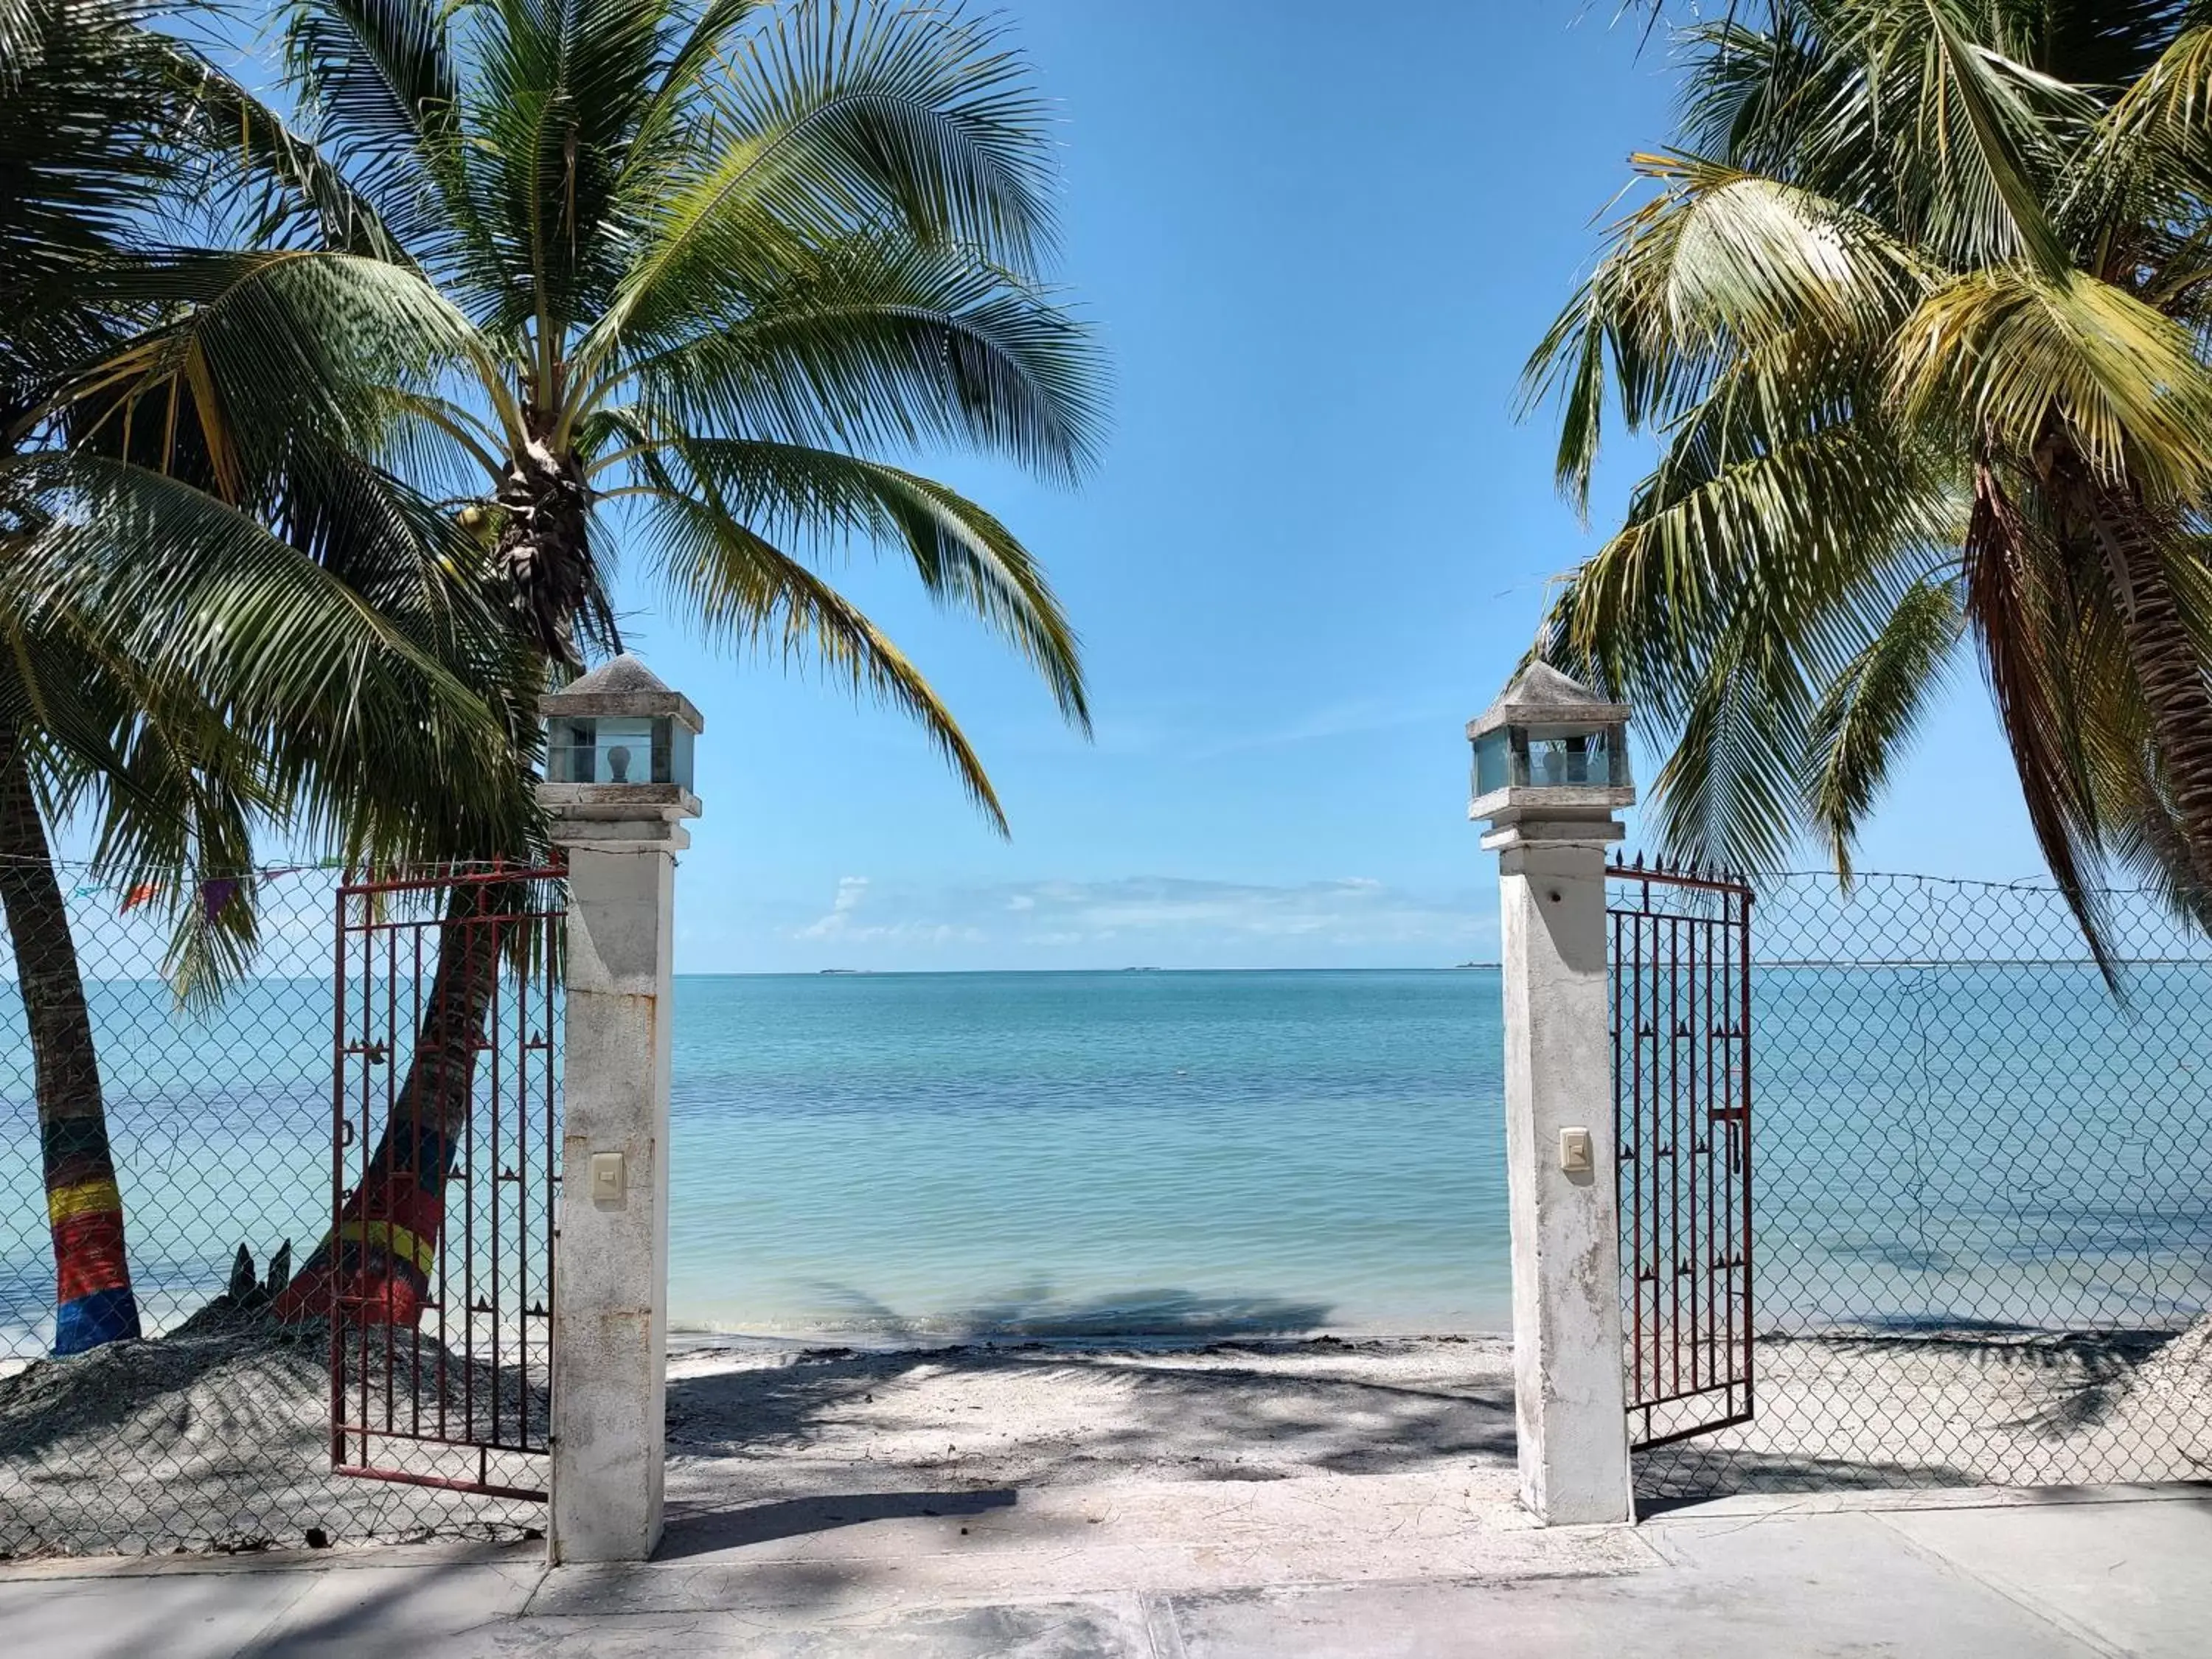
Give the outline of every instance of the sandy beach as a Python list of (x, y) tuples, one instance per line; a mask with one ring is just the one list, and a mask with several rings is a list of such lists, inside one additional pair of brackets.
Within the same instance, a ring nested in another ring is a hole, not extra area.
[[(668, 1486), (672, 1516), (810, 1496), (1064, 1486), (1148, 1479), (1263, 1480), (1455, 1468), (1510, 1494), (1512, 1449), (1509, 1345), (1491, 1338), (1082, 1345), (1018, 1341), (870, 1350), (679, 1335), (670, 1365)], [(326, 1466), (328, 1377), (320, 1340), (270, 1341), (254, 1333), (228, 1333), (115, 1346), (80, 1361), (37, 1364), (0, 1381), (0, 1515), (19, 1535), (1, 1541), (19, 1553), (297, 1545), (313, 1527), (339, 1546), (443, 1535), (520, 1537), (541, 1519), (534, 1507), (331, 1475)]]
[[(991, 1492), (1158, 1481), (1269, 1482), (1447, 1472), (1476, 1495), (1509, 1498), (1514, 1486), (1510, 1345), (1499, 1338), (1302, 1339), (1068, 1344), (1014, 1340), (868, 1350), (702, 1336), (676, 1338), (670, 1368), (668, 1490), (672, 1522), (797, 1498)], [(0, 1508), (15, 1554), (298, 1545), (315, 1528), (339, 1547), (434, 1535), (523, 1537), (541, 1520), (536, 1507), (334, 1476), (327, 1470), (327, 1376), (321, 1346), (245, 1331), (117, 1346), (68, 1364), (41, 1364), (0, 1382)], [(2112, 1482), (2203, 1477), (2212, 1419), (2212, 1328), (2175, 1338), (1843, 1333), (1759, 1344), (1759, 1413), (1754, 1424), (1638, 1457), (1639, 1486), (1652, 1499), (1737, 1490)]]
[(1513, 1443), (1510, 1344), (1500, 1339), (1455, 1337), (1351, 1340), (1326, 1337), (1308, 1340), (1074, 1346), (1031, 1342), (973, 1343), (902, 1352), (816, 1347), (776, 1356), (702, 1343), (671, 1362), (670, 1495), (688, 1504), (832, 1492), (872, 1483), (884, 1488), (1062, 1486), (1152, 1479), (1260, 1481), (1450, 1468), (1494, 1470), (1509, 1488)]

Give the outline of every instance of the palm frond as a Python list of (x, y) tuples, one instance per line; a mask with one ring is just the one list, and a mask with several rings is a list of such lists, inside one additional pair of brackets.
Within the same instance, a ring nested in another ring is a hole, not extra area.
[(893, 5), (842, 8), (825, 0), (801, 0), (751, 36), (714, 94), (713, 117), (699, 129), (713, 143), (690, 173), (648, 174), (651, 193), (637, 204), (647, 224), (642, 249), (602, 331), (656, 337), (696, 308), (696, 295), (715, 270), (757, 271), (779, 246), (830, 241), (890, 222), (921, 243), (964, 246), (1029, 280), (1056, 236), (1043, 104), (1027, 86), (1024, 62), (990, 29), (952, 10)]
[(1961, 599), (1955, 580), (1925, 580), (1909, 588), (1882, 629), (1824, 690), (1809, 720), (1808, 807), (1813, 825), (1838, 873), (1849, 879), (1856, 836), (1904, 753), (1962, 637)]
[(390, 424), (389, 386), (427, 386), (488, 356), (489, 349), (465, 318), (416, 272), (381, 260), (349, 254), (301, 250), (269, 252), (203, 252), (115, 264), (103, 273), (97, 286), (112, 304), (162, 306), (175, 316), (81, 376), (69, 395), (76, 400), (106, 393), (112, 419), (173, 426), (179, 401), (186, 400), (224, 494), (240, 500), (302, 428), (374, 450)]
[(449, 9), (437, 0), (285, 0), (287, 57), (291, 71), (323, 118), (324, 134), (339, 163), (363, 190), (401, 244), (429, 258), (483, 249), (469, 195), (469, 158), (462, 120), (460, 82), (449, 30)]
[(428, 785), (446, 793), (457, 813), (506, 811), (511, 797), (510, 738), (466, 684), (340, 580), (248, 518), (179, 481), (130, 464), (82, 455), (33, 455), (0, 461), (0, 482), (30, 480), (58, 507), (52, 526), (16, 550), (0, 575), (0, 599), (29, 631), (63, 630), (101, 661), (161, 672), (268, 744), (301, 732), (351, 750), (374, 732), (409, 733), (420, 742)]
[(1564, 491), (1584, 504), (1609, 398), (1616, 399), (1630, 432), (1679, 420), (1710, 399), (1743, 353), (1815, 366), (1886, 340), (1936, 276), (1925, 262), (1869, 217), (1811, 191), (1690, 156), (1638, 157), (1639, 171), (1663, 185), (1662, 192), (1610, 229), (1607, 255), (1530, 356), (1522, 378), (1523, 412), (1551, 397), (1563, 404), (1558, 473)]
[(526, 0), (498, 0), (479, 10), (469, 103), (476, 211), (509, 279), (487, 325), (496, 333), (530, 327), (536, 341), (535, 374), (549, 380), (555, 353), (613, 296), (642, 228), (617, 198), (628, 148), (655, 93), (669, 0), (588, 0), (551, 7)]
[(903, 549), (927, 590), (946, 605), (976, 615), (1037, 668), (1066, 718), (1087, 732), (1090, 714), (1075, 634), (1039, 565), (1001, 522), (948, 488), (911, 472), (835, 452), (756, 441), (691, 439), (672, 443), (665, 452), (708, 487), (719, 507), (775, 542), (835, 545), (854, 541)]
[(744, 648), (773, 650), (787, 665), (816, 664), (860, 696), (875, 697), (915, 719), (953, 769), (967, 793), (1002, 835), (1009, 830), (1004, 810), (980, 760), (953, 716), (917, 668), (864, 614), (799, 562), (778, 549), (712, 499), (702, 500), (672, 488), (651, 498), (650, 512), (664, 549), (663, 580), (679, 607), (710, 640)]
[[(848, 239), (751, 295), (740, 314), (720, 317), (711, 305), (724, 295), (702, 295), (698, 330), (678, 345), (647, 353), (605, 375), (606, 391), (627, 383), (654, 416), (708, 434), (860, 449), (947, 440), (1000, 453), (1060, 481), (1074, 482), (1091, 465), (1100, 441), (1102, 366), (1087, 330), (1041, 295), (960, 252), (872, 238)], [(594, 361), (588, 342), (580, 360)]]
[(2188, 330), (2124, 290), (2077, 270), (2047, 281), (2016, 267), (1994, 267), (1962, 276), (1930, 294), (1900, 331), (1893, 358), (1896, 393), (1910, 419), (1951, 420), (1984, 432), (2013, 455), (2032, 455), (2056, 422), (2074, 437), (2094, 469), (2107, 481), (2131, 476), (2163, 497), (2201, 495), (2212, 483), (2212, 457), (2199, 439), (2212, 423), (2212, 376)]

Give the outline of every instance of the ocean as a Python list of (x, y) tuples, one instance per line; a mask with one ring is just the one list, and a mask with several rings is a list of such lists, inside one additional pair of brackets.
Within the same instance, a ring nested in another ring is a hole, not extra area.
[(1498, 981), (1494, 971), (1117, 973), (842, 975), (686, 980), (679, 988), (672, 1117), (672, 1316), (678, 1321), (742, 1331), (1099, 1333), (1312, 1326), (1455, 1330), (1499, 1328), (1508, 1317)]
[[(1509, 1322), (1498, 975), (1497, 972), (1170, 972), (679, 977), (675, 998), (671, 1295), (672, 1322), (697, 1329), (834, 1339), (1312, 1330), (1440, 1333), (1504, 1330)], [(2142, 969), (2132, 1004), (2116, 1006), (2086, 966), (2021, 967), (1761, 968), (1757, 974), (1754, 1116), (1760, 1327), (2175, 1324), (2212, 1300), (2212, 1064), (2201, 1053), (2212, 964)], [(92, 987), (135, 1272), (149, 1323), (166, 1327), (221, 1287), (240, 1243), (261, 1262), (286, 1237), (302, 1255), (328, 1223), (329, 991), (321, 981), (254, 981), (209, 1018), (178, 1013), (158, 981), (108, 980)], [(52, 1296), (27, 1072), (19, 1042), (0, 1049), (0, 1356), (41, 1351)], [(0, 992), (0, 1034), (20, 1031), (20, 1013)]]

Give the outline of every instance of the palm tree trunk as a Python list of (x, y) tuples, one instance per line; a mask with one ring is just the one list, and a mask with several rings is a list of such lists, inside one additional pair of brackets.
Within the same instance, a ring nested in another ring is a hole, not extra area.
[(139, 1315), (128, 1271), (123, 1208), (109, 1144), (94, 1033), (68, 915), (19, 732), (12, 722), (0, 721), (0, 906), (9, 931), (32, 1054), (46, 1198), (57, 1275), (55, 1354), (66, 1356), (141, 1334)]
[(274, 1316), (285, 1322), (330, 1316), (336, 1298), (348, 1308), (350, 1323), (415, 1328), (431, 1297), (431, 1279), (442, 1231), (446, 1186), (465, 1134), (473, 1098), (476, 1063), (500, 969), (500, 927), (482, 917), (504, 910), (498, 885), (474, 883), (453, 887), (440, 930), (439, 957), (406, 1074), (361, 1181), (345, 1196), (334, 1228), (276, 1300)]

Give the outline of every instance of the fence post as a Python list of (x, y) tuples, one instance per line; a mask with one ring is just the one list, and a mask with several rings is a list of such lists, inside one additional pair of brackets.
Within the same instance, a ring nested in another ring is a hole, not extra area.
[(1634, 801), (1626, 750), (1626, 708), (1604, 702), (1542, 663), (1526, 669), (1467, 731), (1476, 749), (1472, 817), (1490, 822), (1482, 846), (1499, 852), (1504, 1064), (1518, 1465), (1522, 1503), (1545, 1525), (1620, 1522), (1634, 1518), (1626, 1415), (1605, 892), (1605, 850), (1624, 835), (1613, 811)]
[(546, 781), (538, 789), (568, 868), (562, 1189), (553, 1306), (551, 1462), (547, 1554), (554, 1564), (647, 1559), (661, 1535), (665, 1458), (668, 1144), (675, 854), (690, 844), (683, 823), (701, 810), (691, 789), (691, 738), (702, 726), (696, 708), (626, 654), (543, 700), (549, 725)]

